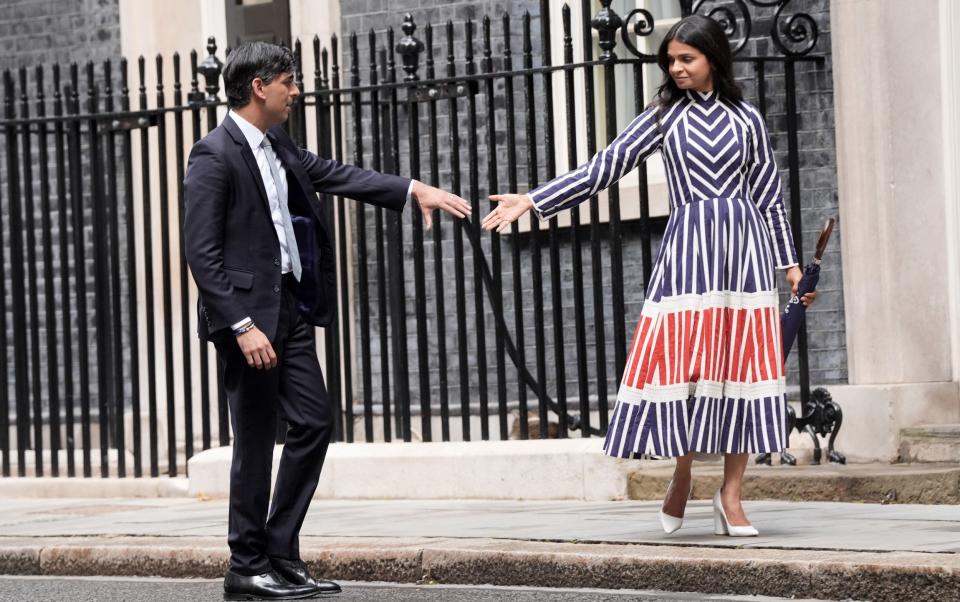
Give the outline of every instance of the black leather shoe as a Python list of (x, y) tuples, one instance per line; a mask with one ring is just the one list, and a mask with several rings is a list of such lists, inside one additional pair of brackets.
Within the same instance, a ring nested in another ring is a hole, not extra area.
[(307, 598), (316, 594), (316, 588), (308, 585), (291, 584), (273, 570), (259, 575), (249, 576), (240, 575), (231, 571), (226, 574), (224, 582), (224, 601), (280, 600), (290, 600)]
[(270, 560), (272, 567), (276, 573), (291, 583), (301, 585), (312, 585), (315, 589), (316, 595), (329, 595), (338, 594), (342, 591), (339, 585), (331, 581), (319, 580), (311, 575), (304, 561), (300, 560), (289, 560), (277, 558), (271, 558)]

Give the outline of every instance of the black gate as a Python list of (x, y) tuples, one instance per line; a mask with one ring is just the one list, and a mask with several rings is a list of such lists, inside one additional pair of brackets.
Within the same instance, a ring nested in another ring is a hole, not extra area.
[[(564, 223), (516, 225), (502, 238), (481, 233), (478, 219), (488, 211), (487, 193), (526, 190), (587, 158), (626, 125), (618, 113), (639, 113), (649, 90), (645, 67), (656, 62), (640, 43), (658, 31), (652, 14), (639, 8), (619, 18), (606, 0), (597, 14), (588, 0), (562, 10), (558, 32), (547, 0), (540, 2), (539, 31), (533, 31), (531, 14), (421, 28), (407, 15), (400, 29), (349, 35), (344, 53), (336, 37), (326, 49), (317, 38), (306, 53), (296, 40), (297, 82), (305, 91), (288, 124), (292, 136), (321, 155), (441, 185), (471, 201), (476, 218), (466, 223), (435, 218), (433, 232), (425, 233), (419, 211), (399, 215), (334, 197), (321, 199), (337, 229), (340, 309), (336, 322), (320, 334), (340, 440), (432, 440), (588, 436), (604, 433), (627, 349), (627, 330), (637, 316), (665, 218), (652, 214), (647, 166), (641, 167), (630, 191), (614, 186)], [(10, 265), (0, 284), (0, 350), (0, 373), (11, 375), (10, 387), (0, 387), (0, 452), (3, 475), (108, 476), (179, 475), (197, 450), (230, 443), (229, 418), (214, 368), (213, 349), (195, 340), (194, 289), (181, 252), (182, 178), (189, 147), (222, 119), (217, 48), (211, 38), (203, 63), (193, 51), (187, 67), (176, 54), (169, 65), (158, 55), (149, 82), (145, 60), (5, 72), (3, 131), (5, 163), (0, 265)], [(781, 78), (785, 92), (786, 171), (794, 232), (801, 233), (797, 108), (797, 65), (822, 68), (823, 58), (809, 56), (819, 37), (814, 19), (804, 14), (783, 14), (789, 0), (714, 2), (679, 2), (682, 14), (698, 11), (721, 21), (735, 45), (740, 79), (753, 102), (766, 113), (768, 78)], [(740, 52), (754, 45), (752, 8), (768, 8), (770, 54)], [(801, 397), (810, 398), (806, 340), (801, 333), (798, 350)], [(624, 254), (637, 252), (640, 273), (624, 273)], [(561, 57), (550, 50), (556, 33), (562, 36)], [(583, 27), (573, 31), (574, 9)], [(313, 67), (309, 87), (303, 71)]]

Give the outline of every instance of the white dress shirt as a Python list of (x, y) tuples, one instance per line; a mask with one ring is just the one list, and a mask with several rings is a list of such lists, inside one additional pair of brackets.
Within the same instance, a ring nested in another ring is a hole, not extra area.
[(277, 185), (274, 181), (268, 161), (274, 162), (281, 179), (280, 185), (288, 190), (286, 179), (287, 175), (283, 165), (273, 148), (263, 148), (262, 143), (266, 136), (265, 133), (236, 113), (231, 111), (229, 115), (237, 124), (249, 144), (257, 163), (266, 192), (272, 221), (280, 244), (281, 260), (281, 271), (285, 274), (292, 270), (285, 230), (283, 222)]
[[(273, 148), (263, 148), (262, 143), (266, 134), (241, 116), (231, 110), (227, 115), (235, 121), (246, 139), (256, 160), (267, 195), (272, 222), (279, 241), (281, 253), (281, 273), (286, 274), (293, 270), (288, 250), (285, 230), (283, 225), (280, 200), (268, 161), (273, 161), (280, 176), (282, 189), (289, 190), (286, 179), (287, 175), (283, 165)], [(250, 320), (249, 316), (232, 325), (232, 329), (236, 330)], [(407, 192), (407, 203), (411, 198), (414, 181), (412, 179)]]

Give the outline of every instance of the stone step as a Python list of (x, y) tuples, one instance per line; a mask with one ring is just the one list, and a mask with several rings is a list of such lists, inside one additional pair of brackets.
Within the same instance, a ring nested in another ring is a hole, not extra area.
[(936, 425), (923, 425), (902, 429), (900, 439), (899, 458), (900, 462), (947, 462), (960, 463), (960, 424), (938, 424)]
[[(896, 504), (960, 504), (960, 466), (955, 463), (889, 464), (826, 464), (818, 466), (789, 465), (759, 466), (750, 464), (745, 475), (743, 498), (749, 500), (813, 501)], [(663, 466), (647, 465), (631, 472), (628, 484), (628, 498), (636, 500), (662, 500), (673, 472), (673, 461), (662, 461)], [(693, 468), (694, 480), (693, 499), (710, 499), (722, 484), (723, 474), (722, 462), (698, 463)]]

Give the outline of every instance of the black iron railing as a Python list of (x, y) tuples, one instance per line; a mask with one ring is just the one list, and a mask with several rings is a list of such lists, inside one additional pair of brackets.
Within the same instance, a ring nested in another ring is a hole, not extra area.
[[(618, 133), (617, 107), (626, 102), (639, 113), (647, 93), (642, 66), (656, 62), (635, 41), (655, 31), (652, 15), (637, 9), (622, 19), (605, 7), (593, 16), (590, 1), (577, 5), (584, 28), (573, 32), (571, 7), (563, 7), (557, 32), (545, 0), (536, 32), (529, 14), (419, 29), (410, 15), (403, 19), (399, 40), (393, 30), (348, 36), (344, 56), (336, 36), (326, 49), (316, 37), (306, 57), (298, 40), (296, 81), (305, 92), (288, 125), (293, 138), (323, 156), (422, 179), (468, 198), (476, 217), (467, 223), (435, 217), (432, 233), (425, 232), (419, 211), (392, 213), (337, 198), (321, 199), (337, 229), (339, 315), (321, 337), (340, 440), (432, 440), (586, 436), (604, 433), (625, 359), (627, 336), (651, 273), (653, 251), (665, 220), (651, 216), (646, 166), (639, 168), (637, 192), (623, 193), (616, 185), (570, 217), (570, 227), (515, 224), (504, 238), (481, 233), (478, 219), (488, 211), (487, 193), (525, 190), (582, 161)], [(194, 452), (230, 442), (228, 410), (215, 374), (213, 350), (194, 338), (194, 290), (182, 253), (182, 181), (189, 147), (223, 118), (218, 50), (211, 38), (204, 61), (191, 51), (188, 70), (175, 53), (170, 70), (158, 55), (150, 82), (144, 57), (135, 64), (136, 90), (131, 92), (127, 61), (67, 66), (4, 73), (4, 114), (0, 123), (5, 159), (0, 265), (10, 265), (0, 283), (0, 350), (0, 372), (9, 376), (11, 387), (0, 387), (0, 455), (3, 475), (93, 475), (178, 475)], [(784, 78), (788, 178), (794, 231), (801, 232), (796, 66), (823, 64), (809, 53), (818, 35), (808, 16), (782, 17), (780, 5), (773, 28), (778, 56), (740, 56), (762, 112), (767, 106), (765, 81), (772, 67)], [(712, 12), (735, 37), (749, 30), (749, 13)], [(799, 380), (804, 400), (809, 397), (806, 339), (800, 335)], [(622, 65), (633, 71), (632, 94), (620, 96), (617, 74)], [(624, 273), (624, 253), (639, 247), (639, 273)], [(620, 207), (636, 203), (639, 220), (623, 221)], [(551, 35), (562, 34), (563, 56), (551, 56)], [(306, 63), (314, 68), (311, 87), (303, 80)], [(596, 59), (591, 27), (600, 33)]]

